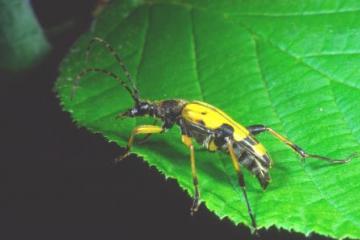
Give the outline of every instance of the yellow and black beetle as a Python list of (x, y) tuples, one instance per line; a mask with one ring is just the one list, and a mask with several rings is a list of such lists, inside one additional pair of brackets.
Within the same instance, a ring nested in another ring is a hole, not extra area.
[(230, 155), (233, 166), (237, 174), (239, 183), (245, 200), (250, 218), (252, 223), (252, 227), (256, 230), (256, 221), (247, 197), (244, 178), (240, 167), (246, 167), (259, 181), (262, 188), (266, 189), (270, 181), (269, 170), (271, 166), (271, 158), (262, 144), (258, 142), (255, 136), (260, 133), (264, 132), (268, 132), (288, 146), (303, 158), (314, 158), (327, 161), (331, 163), (345, 163), (351, 160), (357, 154), (352, 154), (348, 158), (339, 160), (308, 153), (282, 135), (270, 128), (264, 125), (254, 125), (246, 127), (238, 123), (221, 110), (213, 106), (203, 102), (197, 101), (188, 101), (180, 99), (176, 99), (153, 101), (144, 100), (140, 98), (139, 93), (126, 66), (112, 47), (102, 39), (95, 37), (90, 41), (89, 46), (86, 52), (87, 57), (92, 43), (98, 42), (104, 45), (115, 58), (129, 81), (128, 85), (115, 74), (109, 71), (98, 68), (89, 68), (85, 69), (78, 74), (75, 80), (73, 87), (72, 96), (73, 96), (81, 78), (86, 74), (93, 72), (99, 72), (115, 79), (129, 92), (134, 101), (134, 106), (123, 113), (119, 114), (119, 118), (129, 117), (148, 116), (159, 119), (164, 123), (160, 126), (154, 125), (141, 125), (136, 127), (132, 132), (128, 141), (127, 150), (125, 154), (118, 159), (120, 160), (128, 155), (133, 144), (135, 135), (144, 134), (148, 135), (158, 133), (162, 133), (174, 126), (178, 125), (181, 131), (181, 137), (182, 141), (190, 151), (190, 159), (194, 190), (194, 197), (191, 209), (191, 215), (198, 210), (200, 194), (198, 188), (198, 180), (196, 170), (195, 154), (192, 139), (194, 139), (205, 148), (210, 151), (216, 151), (220, 150)]

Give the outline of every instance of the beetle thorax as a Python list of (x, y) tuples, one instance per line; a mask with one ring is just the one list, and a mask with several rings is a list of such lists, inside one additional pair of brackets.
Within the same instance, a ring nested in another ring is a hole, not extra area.
[(181, 116), (181, 112), (183, 108), (186, 103), (186, 101), (182, 100), (164, 100), (156, 103), (156, 111), (155, 113), (156, 117), (160, 118), (164, 120), (174, 120), (174, 121), (180, 117)]

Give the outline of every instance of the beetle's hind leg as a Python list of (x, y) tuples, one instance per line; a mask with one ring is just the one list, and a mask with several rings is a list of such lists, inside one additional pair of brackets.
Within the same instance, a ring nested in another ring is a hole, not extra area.
[(115, 159), (115, 161), (120, 161), (122, 160), (130, 154), (130, 150), (134, 142), (134, 139), (136, 135), (143, 134), (148, 134), (161, 133), (165, 130), (162, 127), (154, 125), (140, 125), (133, 129), (127, 145), (126, 152), (122, 155)]
[(253, 125), (246, 128), (252, 133), (250, 134), (256, 135), (263, 132), (267, 132), (266, 131), (270, 133), (279, 140), (287, 145), (304, 159), (307, 158), (313, 158), (327, 161), (327, 162), (335, 164), (340, 163), (345, 163), (349, 162), (352, 158), (358, 157), (359, 155), (358, 153), (354, 153), (344, 159), (335, 159), (327, 157), (314, 154), (310, 154), (306, 152), (301, 148), (297, 145), (271, 128), (267, 127), (263, 125)]
[(251, 221), (252, 227), (253, 227), (252, 232), (256, 234), (257, 234), (257, 227), (255, 217), (253, 213), (250, 205), (248, 200), (245, 183), (244, 177), (242, 172), (241, 171), (240, 165), (234, 151), (233, 146), (233, 141), (228, 137), (226, 137), (226, 140), (227, 146), (230, 156), (232, 160), (233, 166), (236, 172), (238, 177), (238, 181), (242, 191), (246, 204)]
[(195, 158), (194, 149), (191, 138), (188, 136), (184, 134), (182, 136), (182, 142), (189, 148), (190, 152), (190, 158), (191, 164), (192, 176), (194, 187), (194, 197), (192, 206), (190, 210), (191, 215), (192, 215), (198, 210), (199, 206), (199, 201), (200, 195), (198, 187), (198, 180), (196, 171)]

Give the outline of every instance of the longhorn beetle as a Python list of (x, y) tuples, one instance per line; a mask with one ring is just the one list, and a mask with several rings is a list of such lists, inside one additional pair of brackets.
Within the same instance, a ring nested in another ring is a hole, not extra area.
[(308, 153), (288, 139), (271, 128), (261, 124), (246, 127), (238, 123), (225, 113), (219, 109), (209, 104), (198, 101), (188, 101), (181, 99), (173, 99), (153, 101), (141, 99), (138, 91), (128, 69), (110, 44), (101, 38), (95, 37), (89, 43), (86, 53), (87, 59), (93, 43), (97, 42), (101, 44), (110, 52), (122, 69), (128, 81), (128, 82), (123, 81), (119, 76), (109, 71), (98, 68), (88, 68), (83, 70), (76, 77), (72, 89), (72, 97), (73, 97), (81, 79), (85, 75), (91, 73), (101, 73), (118, 81), (130, 94), (134, 102), (134, 106), (116, 116), (122, 118), (131, 117), (149, 116), (162, 121), (162, 126), (152, 125), (141, 125), (134, 128), (129, 138), (125, 154), (124, 154), (117, 159), (121, 160), (129, 155), (132, 146), (136, 135), (143, 134), (147, 136), (157, 133), (164, 133), (175, 125), (179, 127), (181, 131), (181, 139), (190, 152), (190, 163), (194, 189), (194, 197), (190, 212), (192, 214), (198, 210), (200, 194), (198, 187), (199, 182), (197, 177), (196, 168), (195, 153), (192, 139), (194, 139), (205, 148), (210, 151), (222, 151), (229, 155), (238, 178), (238, 182), (241, 188), (253, 229), (255, 232), (257, 227), (254, 215), (248, 200), (244, 178), (241, 169), (243, 167), (249, 170), (252, 174), (256, 176), (262, 188), (266, 189), (270, 181), (269, 171), (272, 161), (264, 146), (258, 142), (255, 136), (264, 132), (268, 132), (285, 144), (303, 158), (313, 158), (327, 161), (331, 163), (346, 163), (358, 154), (354, 153), (345, 159), (334, 159), (314, 154)]

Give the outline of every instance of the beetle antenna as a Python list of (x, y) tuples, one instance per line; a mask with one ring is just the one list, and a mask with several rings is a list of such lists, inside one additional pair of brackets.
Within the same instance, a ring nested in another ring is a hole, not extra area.
[(90, 41), (87, 48), (86, 53), (86, 61), (88, 61), (89, 60), (90, 52), (92, 45), (97, 42), (101, 44), (106, 48), (115, 59), (122, 69), (131, 86), (133, 94), (137, 96), (137, 98), (139, 98), (139, 94), (134, 81), (129, 71), (124, 62), (117, 52), (115, 50), (108, 42), (103, 39), (99, 37), (93, 37)]
[(73, 85), (71, 94), (71, 98), (72, 100), (74, 96), (79, 85), (80, 81), (84, 75), (95, 72), (97, 73), (101, 73), (112, 78), (116, 80), (128, 91), (135, 102), (138, 103), (139, 101), (139, 97), (137, 91), (132, 90), (119, 76), (112, 72), (104, 69), (98, 68), (88, 68), (83, 70), (76, 76), (76, 77)]

